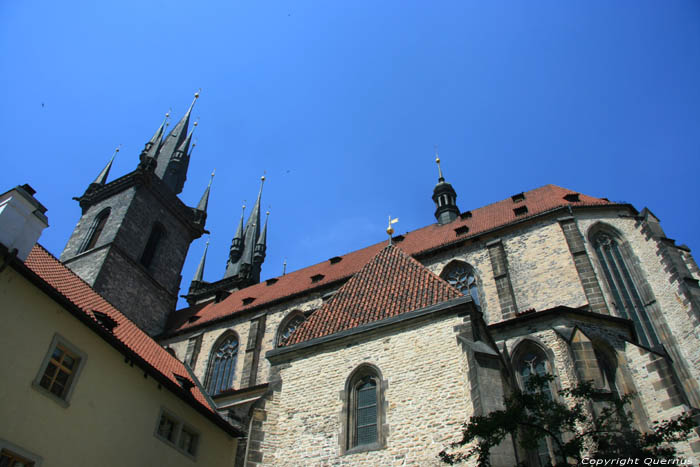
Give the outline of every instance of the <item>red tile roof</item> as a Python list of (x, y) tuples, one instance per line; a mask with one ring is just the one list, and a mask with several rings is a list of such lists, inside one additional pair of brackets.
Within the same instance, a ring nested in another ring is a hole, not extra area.
[(157, 372), (182, 388), (178, 378), (182, 378), (192, 384), (189, 391), (196, 401), (208, 412), (215, 413), (215, 409), (199, 389), (182, 362), (170, 354), (155, 341), (141, 330), (131, 321), (96, 292), (85, 282), (62, 264), (52, 255), (37, 243), (31, 251), (25, 262), (25, 266), (34, 273), (47, 284), (77, 307), (87, 317), (100, 324), (93, 311), (107, 316), (117, 324), (112, 330), (112, 335), (119, 341), (139, 356)]
[(440, 303), (462, 296), (460, 292), (395, 246), (386, 246), (359, 271), (338, 290), (335, 295), (318, 310), (312, 314), (310, 318), (299, 326), (284, 345), (286, 346), (329, 335), (365, 324), (381, 320)]
[[(386, 242), (383, 242), (343, 255), (341, 261), (327, 261), (278, 277), (274, 284), (269, 285), (264, 282), (234, 292), (219, 303), (210, 302), (202, 308), (186, 308), (172, 314), (166, 334), (174, 334), (219, 319), (223, 319), (240, 312), (260, 307), (306, 291), (342, 280), (346, 280), (358, 271), (381, 250)], [(526, 219), (565, 206), (596, 206), (615, 205), (610, 201), (585, 195), (553, 185), (547, 185), (524, 193), (524, 200), (515, 203), (511, 198), (471, 211), (471, 217), (466, 217), (445, 225), (433, 224), (406, 234), (397, 247), (412, 256), (476, 236), (521, 220)], [(527, 206), (527, 214), (516, 215), (514, 209)], [(564, 196), (578, 193), (578, 201), (569, 201)], [(243, 298), (254, 297), (253, 302), (244, 305)], [(314, 282), (311, 277), (322, 275), (322, 279)], [(456, 228), (463, 232), (466, 226), (468, 233), (457, 234)]]

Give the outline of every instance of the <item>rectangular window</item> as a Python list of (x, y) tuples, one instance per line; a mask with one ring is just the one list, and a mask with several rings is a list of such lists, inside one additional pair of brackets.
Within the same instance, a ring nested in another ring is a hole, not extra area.
[(174, 442), (176, 433), (176, 429), (178, 424), (178, 421), (164, 413), (162, 413), (157, 431), (158, 435), (170, 442)]
[(28, 459), (10, 451), (5, 449), (0, 452), (0, 467), (34, 467), (35, 463)]
[(170, 446), (176, 449), (186, 455), (194, 458), (197, 454), (197, 450), (200, 438), (200, 434), (192, 427), (184, 423), (182, 419), (165, 409), (162, 409), (155, 432), (156, 437), (160, 439)]
[(85, 363), (87, 356), (56, 333), (52, 341), (48, 352), (32, 385), (36, 389), (45, 394), (49, 395), (62, 405), (67, 406), (67, 403), (76, 384), (79, 373)]
[(183, 427), (180, 437), (179, 448), (194, 456), (196, 452), (196, 450), (198, 439), (198, 434), (193, 431), (187, 427)]

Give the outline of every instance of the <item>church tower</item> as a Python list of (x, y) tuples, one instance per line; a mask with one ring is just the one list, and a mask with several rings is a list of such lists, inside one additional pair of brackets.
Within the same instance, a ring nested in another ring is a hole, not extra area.
[(213, 282), (207, 282), (203, 280), (204, 268), (206, 257), (206, 249), (194, 278), (191, 283), (188, 293), (185, 297), (190, 305), (200, 303), (214, 299), (220, 301), (232, 292), (260, 282), (261, 268), (266, 256), (266, 241), (269, 212), (266, 212), (265, 222), (261, 229), (261, 218), (260, 209), (262, 193), (265, 178), (263, 175), (257, 198), (250, 215), (244, 227), (245, 213), (245, 205), (243, 208), (236, 232), (232, 240), (223, 279)]
[(439, 178), (433, 192), (432, 198), (436, 205), (435, 216), (439, 224), (443, 225), (454, 221), (460, 214), (460, 212), (456, 202), (457, 195), (452, 185), (446, 182), (443, 176), (440, 164), (440, 159), (436, 155), (436, 162), (438, 166)]
[(149, 334), (156, 335), (163, 330), (169, 313), (176, 308), (182, 268), (191, 242), (203, 234), (209, 193), (209, 186), (196, 208), (186, 206), (177, 196), (182, 191), (192, 150), (192, 132), (189, 128), (190, 115), (198, 94), (185, 115), (163, 139), (168, 124), (164, 121), (142, 151), (139, 164), (135, 170), (111, 182), (107, 181), (113, 158), (77, 200), (82, 210), (82, 215), (61, 255), (60, 260)]

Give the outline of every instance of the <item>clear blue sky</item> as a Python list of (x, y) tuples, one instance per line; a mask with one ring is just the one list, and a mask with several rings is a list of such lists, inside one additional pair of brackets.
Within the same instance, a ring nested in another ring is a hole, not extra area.
[[(291, 271), (384, 239), (387, 214), (400, 218), (399, 234), (434, 222), (431, 194), (437, 179), (432, 148), (438, 143), (445, 174), (457, 191), (459, 208), (466, 211), (548, 183), (650, 209), (660, 218), (668, 236), (699, 249), (700, 87), (700, 4), (696, 1), (607, 1), (535, 2), (400, 1), (288, 2), (244, 1), (180, 2), (174, 1), (64, 2), (27, 0), (0, 2), (0, 109), (2, 190), (28, 181), (47, 208), (51, 225), (40, 241), (58, 256), (79, 217), (80, 209), (71, 197), (80, 195), (108, 160), (117, 144), (123, 145), (112, 172), (112, 179), (135, 169), (139, 153), (170, 107), (176, 120), (185, 112), (195, 90), (203, 88), (193, 116), (201, 118), (187, 183), (181, 199), (195, 205), (216, 167), (207, 227), (212, 233), (205, 280), (222, 278), (227, 254), (243, 200), (254, 201), (263, 171), (268, 172), (263, 204), (271, 210), (267, 255), (262, 278), (279, 275), (286, 257)], [(203, 249), (205, 238), (193, 242), (183, 275), (182, 291), (186, 291)]]

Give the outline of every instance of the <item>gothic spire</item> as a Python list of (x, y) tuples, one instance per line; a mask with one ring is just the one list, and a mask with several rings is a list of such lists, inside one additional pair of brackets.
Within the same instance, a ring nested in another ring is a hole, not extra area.
[(432, 198), (436, 205), (435, 216), (439, 224), (446, 224), (452, 222), (459, 216), (460, 212), (456, 202), (457, 195), (452, 185), (446, 182), (443, 176), (440, 164), (440, 159), (437, 154), (437, 149), (435, 161), (438, 167), (438, 172), (439, 178), (433, 192)]
[(256, 243), (260, 233), (260, 206), (262, 191), (265, 179), (262, 175), (260, 188), (258, 196), (246, 225), (245, 231), (243, 256), (241, 260), (242, 264), (246, 265), (250, 265), (254, 264), (254, 252)]
[[(194, 105), (199, 96), (199, 92), (196, 92), (189, 108), (186, 113), (165, 138), (161, 146), (161, 148), (157, 156), (156, 175), (163, 179), (168, 170), (172, 158), (177, 158), (176, 153), (188, 138), (188, 130), (191, 113)], [(179, 169), (182, 170), (181, 166)]]
[(167, 112), (162, 123), (152, 138), (146, 144), (140, 156), (140, 162), (139, 167), (151, 169), (155, 168), (159, 151), (162, 145), (162, 136), (168, 119), (171, 113)]
[(203, 280), (203, 276), (206, 258), (207, 253), (209, 244), (209, 240), (208, 238), (205, 247), (205, 249), (200, 262), (193, 278), (193, 282), (202, 282)]
[(255, 246), (254, 257), (254, 262), (257, 264), (261, 264), (264, 262), (266, 251), (266, 242), (267, 228), (270, 211), (266, 211), (266, 216), (265, 223), (261, 233)]
[(238, 262), (241, 256), (243, 244), (243, 231), (244, 215), (246, 207), (244, 203), (242, 207), (242, 212), (238, 227), (235, 235), (234, 235), (230, 249), (229, 257), (224, 277), (228, 277), (237, 274), (238, 270), (237, 268)]
[(265, 240), (260, 244), (260, 206), (265, 177), (262, 176), (259, 194), (244, 229), (243, 226), (243, 215), (231, 246), (230, 253), (224, 277), (236, 276), (240, 279), (252, 283), (257, 283), (259, 279), (261, 265), (264, 260), (264, 255)]
[(198, 210), (205, 212), (207, 211), (208, 203), (210, 193), (210, 189), (215, 175), (215, 169), (211, 174), (210, 180), (197, 206)]
[(94, 184), (103, 185), (105, 184), (112, 166), (114, 160), (116, 155), (119, 151), (121, 147), (116, 147), (115, 151), (107, 165), (103, 169), (97, 177), (93, 183)]

